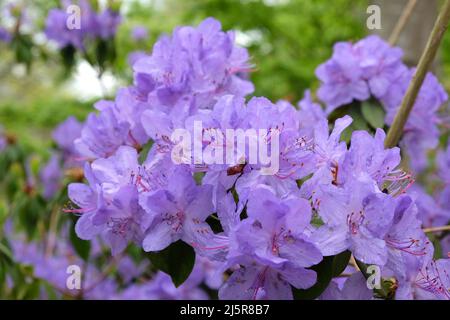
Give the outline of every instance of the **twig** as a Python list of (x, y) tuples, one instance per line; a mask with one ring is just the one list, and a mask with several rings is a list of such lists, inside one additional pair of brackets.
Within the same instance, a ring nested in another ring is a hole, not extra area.
[(360, 271), (358, 266), (356, 262), (356, 260), (352, 254), (350, 258), (349, 264), (353, 267), (358, 271)]
[(400, 36), (408, 21), (411, 16), (414, 9), (418, 1), (416, 0), (409, 0), (409, 1), (403, 10), (401, 15), (397, 23), (394, 28), (392, 33), (388, 41), (391, 46), (395, 46)]
[(50, 218), (49, 231), (48, 233), (46, 246), (45, 251), (45, 257), (50, 257), (55, 247), (56, 241), (56, 236), (58, 221), (60, 216), (59, 211), (57, 206), (55, 206), (52, 211)]
[(354, 274), (348, 273), (344, 273), (340, 274), (337, 278), (348, 278), (352, 276)]
[(101, 283), (114, 271), (117, 266), (117, 263), (122, 259), (123, 255), (124, 254), (120, 254), (119, 256), (113, 258), (109, 265), (100, 275), (97, 280), (85, 289), (82, 290), (82, 294), (88, 293)]
[(431, 233), (445, 231), (450, 231), (450, 225), (446, 225), (448, 226), (432, 227), (423, 229), (424, 232), (427, 233)]
[(404, 98), (386, 138), (385, 143), (385, 148), (391, 148), (396, 146), (402, 134), (405, 125), (427, 73), (435, 57), (450, 20), (450, 0), (446, 0), (436, 21), (427, 43), (424, 51), (420, 59), (415, 73)]

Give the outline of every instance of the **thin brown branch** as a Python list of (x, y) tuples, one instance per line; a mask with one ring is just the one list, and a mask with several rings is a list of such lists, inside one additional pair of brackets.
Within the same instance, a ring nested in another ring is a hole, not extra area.
[(446, 231), (450, 231), (450, 225), (448, 225), (446, 226), (432, 227), (423, 229), (424, 232), (426, 233), (430, 233)]
[(447, 30), (450, 19), (450, 0), (446, 0), (437, 19), (429, 38), (424, 51), (420, 59), (415, 73), (400, 107), (395, 117), (392, 125), (385, 141), (385, 147), (390, 148), (396, 146), (402, 135), (404, 127), (408, 119), (410, 113), (429, 69), (434, 60), (442, 40), (443, 36)]
[(416, 5), (418, 1), (416, 0), (409, 0), (409, 1), (403, 10), (401, 15), (397, 23), (394, 28), (392, 33), (388, 41), (389, 42), (391, 46), (395, 46), (397, 43), (399, 39), (401, 34), (410, 18)]

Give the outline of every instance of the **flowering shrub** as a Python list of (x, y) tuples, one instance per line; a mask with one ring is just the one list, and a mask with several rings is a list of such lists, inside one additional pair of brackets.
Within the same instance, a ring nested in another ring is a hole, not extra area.
[[(385, 128), (391, 124), (414, 72), (401, 62), (402, 49), (393, 48), (374, 35), (353, 43), (336, 43), (332, 58), (317, 68), (316, 74), (321, 82), (316, 101), (308, 90), (296, 107), (287, 101), (272, 102), (264, 97), (249, 97), (254, 89), (249, 77), (252, 66), (247, 51), (235, 44), (233, 32), (224, 32), (216, 19), (208, 18), (196, 27), (178, 27), (171, 36), (160, 37), (150, 54), (142, 54), (133, 61), (133, 85), (119, 90), (114, 100), (100, 100), (83, 124), (70, 117), (56, 129), (53, 136), (58, 147), (40, 174), (44, 199), (55, 199), (66, 182), (62, 170), (70, 172), (73, 178), (66, 189), (71, 202), (63, 209), (75, 224), (67, 223), (60, 234), (50, 234), (47, 243), (27, 243), (24, 235), (11, 237), (13, 255), (20, 261), (34, 266), (35, 276), (46, 280), (60, 290), (60, 295), (76, 297), (80, 293), (64, 288), (66, 273), (50, 272), (58, 265), (103, 259), (105, 246), (109, 248), (117, 269), (116, 274), (93, 263), (86, 268), (83, 285), (85, 298), (170, 299), (206, 299), (210, 297), (199, 285), (204, 283), (222, 299), (450, 299), (450, 262), (446, 254), (449, 250), (449, 236), (427, 228), (446, 225), (450, 219), (449, 187), (450, 149), (439, 151), (436, 160), (436, 178), (429, 174), (429, 180), (438, 185), (431, 196), (413, 178), (427, 168), (428, 151), (438, 147), (442, 119), (437, 112), (449, 97), (433, 74), (428, 74), (404, 131), (401, 147), (385, 148)], [(47, 35), (63, 46), (70, 45), (83, 51), (90, 28), (78, 33), (55, 32), (63, 12), (55, 10), (49, 14)], [(267, 148), (271, 160), (277, 160), (276, 171), (268, 171), (263, 156)], [(228, 139), (228, 132), (247, 132), (241, 143)], [(182, 144), (174, 134), (178, 129), (194, 138)], [(375, 270), (381, 278), (378, 284), (369, 287), (371, 270)], [(0, 150), (14, 147), (6, 138), (0, 138)], [(51, 260), (44, 258), (50, 243), (55, 253)], [(95, 26), (95, 35), (103, 39), (110, 37)], [(150, 260), (130, 259), (136, 251)], [(252, 158), (257, 139), (259, 158)], [(67, 238), (73, 238), (73, 245), (65, 244)], [(135, 278), (146, 279), (143, 283), (133, 282)], [(203, 124), (200, 132), (196, 132), (197, 123)], [(250, 136), (251, 132), (264, 132), (258, 136)]]
[[(75, 63), (75, 57), (76, 51), (79, 51), (84, 59), (99, 70), (100, 75), (104, 72), (106, 67), (112, 65), (116, 57), (115, 35), (122, 19), (118, 9), (111, 5), (98, 12), (93, 7), (91, 3), (96, 3), (85, 0), (73, 1), (67, 0), (61, 0), (61, 8), (55, 8), (50, 10), (45, 22), (45, 36), (51, 41), (57, 44), (60, 51), (66, 68), (70, 70)], [(75, 7), (77, 10), (70, 10)], [(75, 14), (79, 14), (78, 18)]]

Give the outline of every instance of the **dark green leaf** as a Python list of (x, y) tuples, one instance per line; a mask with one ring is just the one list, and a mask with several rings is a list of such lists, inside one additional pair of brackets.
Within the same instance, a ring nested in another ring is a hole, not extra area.
[(327, 288), (333, 277), (340, 275), (347, 265), (350, 258), (350, 252), (346, 251), (334, 256), (329, 256), (324, 258), (321, 263), (310, 268), (317, 272), (317, 281), (315, 285), (310, 288), (305, 290), (301, 289), (297, 289), (293, 288), (293, 292), (295, 300), (311, 300), (315, 299), (320, 296), (323, 292)]
[(83, 240), (78, 237), (75, 231), (75, 224), (74, 222), (72, 226), (70, 229), (70, 240), (76, 252), (83, 260), (87, 261), (89, 258), (90, 251), (91, 249), (91, 245), (90, 241)]
[(351, 254), (351, 252), (347, 250), (335, 256), (333, 260), (333, 277), (336, 277), (342, 274), (347, 266), (350, 260)]
[(308, 289), (299, 289), (293, 288), (294, 300), (311, 300), (315, 299), (321, 295), (323, 291), (327, 288), (333, 276), (333, 256), (325, 257), (324, 258), (321, 263), (310, 268), (315, 271), (316, 271), (317, 275), (317, 281), (315, 285)]
[(384, 123), (385, 113), (382, 107), (377, 103), (372, 102), (374, 101), (367, 101), (362, 103), (361, 110), (362, 114), (364, 118), (371, 127), (375, 129), (378, 128), (382, 128), (384, 127)]
[(191, 246), (180, 240), (163, 250), (158, 252), (151, 252), (147, 254), (152, 264), (155, 268), (169, 274), (176, 287), (179, 287), (190, 275), (194, 266), (195, 260), (195, 254), (194, 250)]
[(210, 215), (206, 220), (206, 221), (213, 231), (215, 234), (223, 232), (223, 229), (221, 223), (216, 214), (212, 214), (214, 215)]
[(436, 237), (436, 235), (432, 233), (427, 234), (428, 237), (432, 243), (434, 248), (434, 254), (433, 258), (437, 260), (443, 258), (444, 258), (442, 250), (442, 246), (439, 237)]
[(104, 40), (99, 40), (97, 44), (96, 50), (96, 54), (97, 62), (101, 69), (104, 69), (108, 58), (108, 43)]
[(15, 50), (15, 55), (17, 62), (22, 63), (23, 63), (29, 68), (31, 64), (33, 56), (32, 51), (33, 43), (30, 36), (28, 35), (19, 34), (14, 38), (13, 42), (13, 46)]
[(310, 222), (312, 226), (317, 228), (323, 225), (324, 225), (324, 223), (322, 219), (318, 214), (316, 210), (314, 210), (313, 213), (311, 220), (311, 222)]
[(0, 260), (5, 261), (7, 260), (11, 262), (13, 261), (13, 256), (8, 244), (2, 241), (1, 243), (0, 241), (0, 255), (1, 259)]
[(67, 73), (71, 71), (73, 68), (75, 64), (75, 57), (76, 49), (71, 45), (69, 45), (61, 49), (61, 55), (63, 62), (65, 68)]
[(341, 140), (342, 140), (348, 143), (351, 139), (352, 133), (357, 130), (360, 130), (369, 131), (369, 127), (365, 120), (360, 114), (355, 112), (356, 113), (351, 113), (350, 115), (353, 119), (353, 123), (345, 130), (341, 136)]
[(148, 154), (153, 145), (153, 140), (150, 140), (149, 142), (144, 145), (139, 153), (139, 163), (142, 164), (144, 163), (148, 156)]

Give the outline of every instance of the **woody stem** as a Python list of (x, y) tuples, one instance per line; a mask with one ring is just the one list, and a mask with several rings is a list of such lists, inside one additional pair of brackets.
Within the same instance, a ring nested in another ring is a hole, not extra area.
[(410, 113), (418, 95), (420, 89), (425, 79), (427, 73), (435, 57), (444, 35), (447, 29), (450, 19), (450, 0), (446, 0), (436, 21), (427, 43), (424, 51), (420, 59), (415, 73), (392, 124), (385, 141), (385, 148), (391, 148), (397, 145), (402, 135), (404, 127), (408, 119)]

